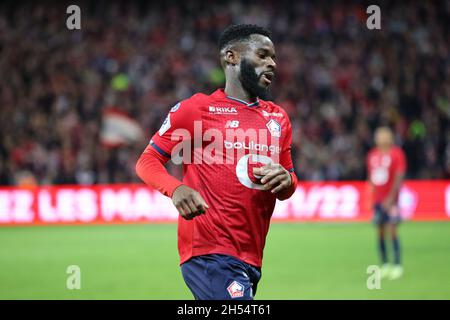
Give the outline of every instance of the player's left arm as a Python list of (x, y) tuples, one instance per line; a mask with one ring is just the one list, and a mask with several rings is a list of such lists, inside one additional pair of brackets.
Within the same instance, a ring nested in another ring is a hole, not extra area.
[(382, 205), (385, 209), (389, 211), (393, 206), (401, 187), (404, 180), (406, 168), (406, 160), (403, 152), (399, 152), (396, 158), (395, 163), (395, 170), (394, 181), (392, 186), (387, 197), (383, 202)]
[(297, 186), (298, 180), (295, 174), (291, 155), (292, 133), (292, 128), (288, 117), (286, 114), (286, 134), (283, 140), (280, 157), (280, 163), (271, 163), (259, 168), (254, 168), (254, 174), (263, 176), (261, 182), (264, 186), (264, 190), (269, 190), (280, 200), (285, 200), (291, 197), (295, 191)]

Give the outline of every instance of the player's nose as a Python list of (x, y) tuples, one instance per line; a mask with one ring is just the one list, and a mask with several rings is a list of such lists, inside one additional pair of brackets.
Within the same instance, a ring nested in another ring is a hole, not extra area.
[(269, 69), (272, 71), (276, 71), (275, 70), (277, 66), (277, 65), (273, 58), (269, 57), (267, 67)]

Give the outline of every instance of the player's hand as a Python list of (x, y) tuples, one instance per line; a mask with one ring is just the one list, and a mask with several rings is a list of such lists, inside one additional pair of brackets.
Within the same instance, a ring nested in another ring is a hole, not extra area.
[(175, 206), (182, 217), (187, 220), (192, 220), (193, 218), (206, 212), (209, 207), (206, 203), (202, 196), (195, 190), (184, 185), (181, 185), (174, 190), (172, 197), (172, 201)]
[(256, 175), (263, 176), (260, 182), (264, 185), (264, 190), (271, 190), (272, 193), (277, 193), (285, 189), (290, 187), (292, 183), (292, 178), (288, 171), (284, 167), (279, 164), (268, 164), (262, 167), (253, 169), (253, 174)]

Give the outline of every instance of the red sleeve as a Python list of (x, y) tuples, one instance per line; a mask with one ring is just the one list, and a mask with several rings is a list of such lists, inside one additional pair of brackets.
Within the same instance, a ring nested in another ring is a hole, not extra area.
[(165, 157), (170, 158), (172, 151), (179, 142), (187, 140), (191, 140), (194, 135), (194, 128), (195, 122), (201, 120), (200, 106), (195, 94), (193, 97), (182, 101), (175, 105), (170, 111), (158, 132), (155, 133), (152, 138), (150, 143), (155, 150)]
[(136, 166), (136, 173), (146, 184), (154, 188), (163, 194), (169, 197), (172, 197), (173, 191), (179, 186), (183, 183), (170, 175), (163, 165), (169, 160), (158, 152), (149, 144), (144, 151), (138, 160)]
[(167, 196), (172, 197), (173, 191), (183, 183), (170, 175), (163, 165), (171, 158), (172, 151), (178, 143), (187, 139), (192, 139), (194, 132), (194, 121), (200, 120), (200, 110), (198, 105), (194, 96), (177, 104), (172, 108), (158, 132), (154, 134), (150, 142), (138, 160), (136, 167), (136, 173), (146, 184), (156, 189)]
[(291, 175), (292, 183), (290, 187), (277, 194), (277, 198), (280, 200), (284, 200), (290, 198), (295, 191), (298, 183), (298, 179), (294, 171), (294, 167), (293, 165), (291, 152), (292, 138), (292, 127), (287, 114), (285, 114), (286, 120), (286, 136), (283, 142), (283, 145), (280, 157), (280, 163), (285, 169), (289, 171), (290, 175)]

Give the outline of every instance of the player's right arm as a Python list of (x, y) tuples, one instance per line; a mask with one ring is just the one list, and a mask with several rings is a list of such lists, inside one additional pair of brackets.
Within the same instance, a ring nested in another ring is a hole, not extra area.
[(186, 186), (180, 181), (168, 173), (164, 165), (171, 157), (172, 150), (181, 142), (192, 139), (194, 130), (194, 121), (200, 120), (200, 110), (186, 100), (172, 108), (160, 129), (152, 138), (149, 144), (139, 158), (136, 164), (136, 174), (148, 185), (154, 188), (167, 196), (171, 197), (172, 201), (182, 217), (189, 220), (200, 214), (205, 212), (208, 206), (200, 194), (195, 190)]

